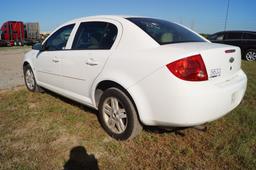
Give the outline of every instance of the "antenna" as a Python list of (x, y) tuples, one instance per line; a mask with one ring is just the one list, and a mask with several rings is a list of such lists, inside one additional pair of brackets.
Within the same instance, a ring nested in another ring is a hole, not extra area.
[(228, 0), (227, 8), (226, 12), (226, 16), (225, 21), (224, 31), (226, 31), (228, 18), (229, 12), (229, 10), (230, 0)]

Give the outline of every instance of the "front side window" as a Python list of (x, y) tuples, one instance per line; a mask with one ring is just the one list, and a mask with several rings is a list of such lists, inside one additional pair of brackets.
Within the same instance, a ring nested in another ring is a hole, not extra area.
[(72, 49), (77, 50), (96, 49), (110, 49), (114, 43), (117, 35), (117, 27), (114, 25), (110, 23), (104, 22), (84, 22), (86, 23), (81, 23), (76, 34), (72, 47)]
[(217, 34), (212, 34), (214, 35), (211, 35), (207, 38), (210, 40), (216, 40), (217, 36)]
[(217, 41), (215, 40), (220, 41), (224, 39), (224, 33), (217, 33), (215, 34), (214, 34), (210, 36), (209, 35), (209, 40), (213, 41)]
[(216, 38), (217, 41), (220, 41), (224, 39), (224, 34), (222, 33), (220, 34), (218, 34)]
[(70, 24), (72, 25), (68, 25), (61, 28), (57, 31), (50, 37), (48, 39), (44, 45), (45, 49), (45, 50), (50, 51), (63, 50), (65, 48), (69, 37), (75, 24)]
[(185, 28), (177, 24), (162, 20), (149, 18), (126, 18), (130, 21), (139, 27), (155, 40), (157, 42), (161, 45), (174, 43), (191, 42), (205, 42), (205, 40), (199, 36)]

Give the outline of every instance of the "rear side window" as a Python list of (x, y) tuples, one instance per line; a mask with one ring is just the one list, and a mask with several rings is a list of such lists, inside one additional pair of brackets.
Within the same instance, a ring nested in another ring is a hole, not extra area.
[(227, 35), (227, 39), (241, 39), (242, 37), (242, 33), (236, 32), (229, 32)]
[(114, 43), (117, 35), (117, 27), (114, 25), (110, 23), (104, 22), (84, 22), (86, 23), (81, 23), (76, 34), (72, 47), (72, 49), (76, 50), (97, 49), (110, 49)]
[(245, 39), (256, 40), (256, 33), (244, 33), (244, 35), (243, 39)]
[(72, 25), (68, 25), (63, 27), (58, 30), (50, 37), (48, 39), (44, 45), (46, 50), (50, 51), (63, 50), (66, 46), (66, 44), (68, 40), (73, 28), (75, 24), (70, 24)]
[(161, 45), (174, 43), (191, 42), (205, 42), (205, 40), (199, 36), (185, 28), (174, 23), (162, 20), (149, 18), (126, 18), (130, 21), (135, 24), (139, 27), (155, 40), (157, 42)]

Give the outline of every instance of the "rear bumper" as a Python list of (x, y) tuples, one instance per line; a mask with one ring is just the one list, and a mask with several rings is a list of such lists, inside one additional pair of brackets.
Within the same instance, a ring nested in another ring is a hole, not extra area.
[(198, 125), (215, 120), (225, 115), (239, 105), (245, 93), (247, 84), (247, 78), (244, 72), (241, 70), (228, 79), (218, 82), (209, 81), (205, 82), (193, 82), (183, 81), (171, 76), (173, 76), (167, 69), (163, 68), (127, 90), (133, 95), (139, 114), (140, 120), (146, 125), (169, 126), (182, 127)]

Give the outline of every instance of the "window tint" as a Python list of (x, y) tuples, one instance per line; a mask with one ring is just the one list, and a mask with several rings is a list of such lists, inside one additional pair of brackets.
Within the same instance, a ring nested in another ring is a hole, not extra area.
[(84, 22), (86, 23), (81, 23), (76, 34), (72, 47), (72, 49), (80, 50), (85, 49), (110, 49), (112, 46), (116, 38), (117, 34), (117, 27), (114, 25), (110, 23), (102, 22)]
[(157, 42), (161, 45), (166, 44), (174, 43), (187, 42), (205, 42), (205, 40), (200, 37), (192, 32), (181, 26), (177, 25), (177, 24), (162, 20), (157, 19), (145, 18), (127, 18), (127, 19), (135, 24), (139, 27), (155, 40)]
[(57, 31), (50, 37), (49, 38), (44, 45), (46, 50), (50, 51), (61, 50), (65, 48), (67, 42), (70, 35), (75, 24), (71, 24), (73, 25), (68, 25), (61, 28)]
[(256, 40), (256, 33), (245, 33), (244, 35), (244, 39), (252, 39)]
[(230, 32), (229, 34), (228, 32), (227, 39), (241, 39), (242, 37), (242, 33), (234, 32)]

